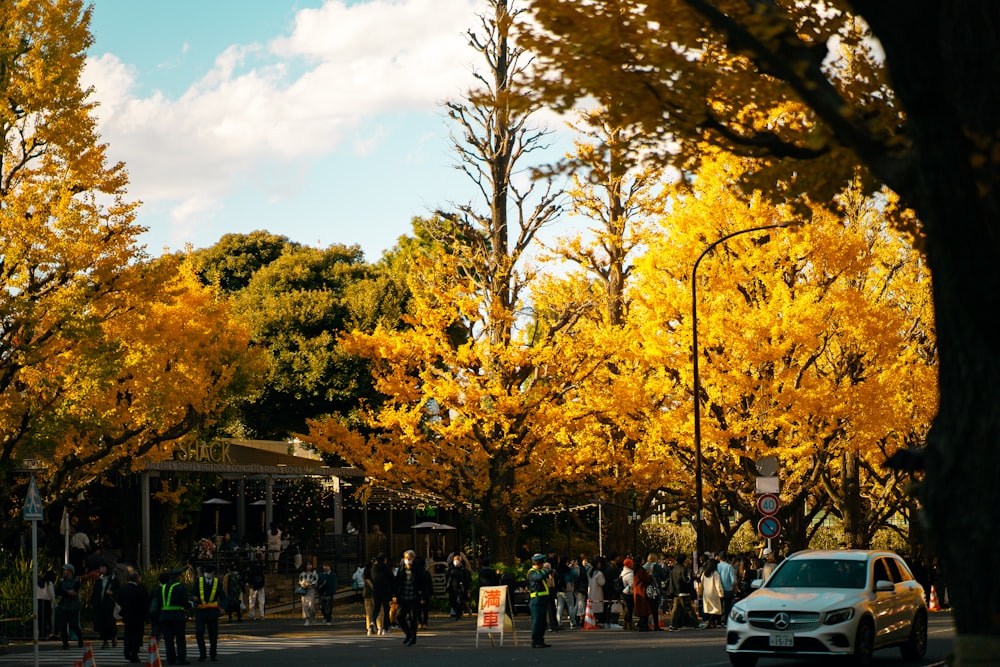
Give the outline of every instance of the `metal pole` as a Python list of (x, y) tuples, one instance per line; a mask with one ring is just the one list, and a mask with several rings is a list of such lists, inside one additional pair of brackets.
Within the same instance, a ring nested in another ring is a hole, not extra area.
[(718, 245), (738, 235), (771, 229), (788, 227), (800, 224), (795, 221), (786, 221), (781, 223), (761, 226), (735, 231), (718, 239), (706, 247), (697, 258), (693, 266), (691, 275), (692, 313), (692, 347), (693, 369), (694, 419), (695, 472), (695, 490), (697, 507), (696, 524), (696, 555), (704, 554), (704, 535), (703, 526), (704, 512), (702, 470), (702, 450), (701, 446), (700, 407), (701, 388), (699, 372), (699, 359), (697, 337), (697, 290), (696, 273), (701, 260)]
[(599, 550), (598, 548), (599, 555), (604, 555), (603, 544), (603, 518), (602, 513), (603, 501), (598, 501), (599, 523)]

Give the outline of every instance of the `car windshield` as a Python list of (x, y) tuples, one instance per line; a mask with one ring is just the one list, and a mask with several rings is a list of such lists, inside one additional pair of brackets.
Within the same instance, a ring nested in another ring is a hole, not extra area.
[(866, 566), (865, 561), (829, 559), (804, 559), (788, 561), (775, 571), (765, 584), (769, 588), (800, 588), (804, 587), (862, 589), (866, 583)]

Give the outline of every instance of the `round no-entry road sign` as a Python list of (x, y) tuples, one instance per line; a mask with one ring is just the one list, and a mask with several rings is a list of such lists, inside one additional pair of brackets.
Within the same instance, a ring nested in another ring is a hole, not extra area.
[(758, 523), (758, 531), (761, 537), (768, 539), (776, 538), (780, 533), (781, 527), (780, 522), (775, 516), (768, 516), (761, 519)]
[(777, 495), (768, 493), (769, 494), (763, 494), (758, 497), (756, 503), (757, 510), (764, 516), (772, 516), (777, 513), (780, 503)]

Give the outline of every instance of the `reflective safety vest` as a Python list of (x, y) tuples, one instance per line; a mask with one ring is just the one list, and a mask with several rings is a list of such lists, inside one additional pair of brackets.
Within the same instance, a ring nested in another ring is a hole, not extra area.
[(198, 608), (215, 608), (219, 606), (217, 596), (219, 584), (219, 578), (217, 577), (213, 578), (212, 585), (208, 596), (205, 595), (205, 578), (201, 576), (198, 580), (199, 584), (199, 598), (201, 601)]
[[(529, 595), (530, 598), (545, 596), (549, 595), (549, 590), (547, 576), (543, 576), (537, 579), (534, 579), (536, 590), (530, 592)], [(538, 586), (541, 586), (541, 590), (538, 590)]]
[(183, 610), (183, 607), (171, 604), (171, 599), (174, 588), (181, 585), (179, 581), (169, 585), (170, 586), (165, 585), (161, 587), (162, 604), (161, 609), (163, 611), (176, 611)]

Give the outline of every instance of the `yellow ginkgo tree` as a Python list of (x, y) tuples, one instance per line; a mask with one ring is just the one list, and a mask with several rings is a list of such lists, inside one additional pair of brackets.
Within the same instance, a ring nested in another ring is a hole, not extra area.
[(408, 283), (412, 294), (404, 327), (392, 331), (381, 327), (371, 334), (356, 332), (344, 341), (344, 348), (372, 361), (376, 389), (386, 398), (353, 423), (340, 415), (312, 422), (308, 439), (322, 450), (334, 452), (378, 482), (431, 492), (468, 511), (470, 519), (482, 521), (490, 554), (510, 563), (523, 525), (533, 510), (555, 498), (554, 476), (563, 474), (566, 463), (558, 444), (574, 406), (567, 410), (567, 395), (593, 368), (591, 353), (566, 336), (587, 306), (587, 295), (570, 299), (555, 312), (543, 312), (530, 301), (528, 291), (538, 276), (527, 257), (539, 230), (559, 212), (559, 192), (551, 183), (519, 177), (529, 155), (540, 148), (545, 132), (531, 127), (531, 113), (513, 104), (512, 82), (523, 75), (530, 61), (510, 37), (515, 3), (493, 0), (479, 30), (469, 32), (469, 43), (482, 56), (487, 68), (476, 75), (479, 85), (464, 101), (448, 102), (447, 110), (456, 127), (455, 146), (462, 170), (474, 181), (484, 199), (476, 204), (459, 204), (454, 212), (442, 212), (425, 225), (429, 242), (413, 249)]
[(629, 522), (645, 519), (671, 490), (671, 458), (662, 450), (665, 443), (649, 425), (660, 421), (650, 418), (674, 400), (650, 389), (650, 377), (663, 371), (649, 366), (630, 314), (634, 261), (651, 240), (650, 224), (664, 214), (665, 186), (663, 170), (634, 162), (634, 147), (642, 138), (635, 128), (622, 127), (615, 119), (615, 108), (600, 107), (584, 115), (574, 126), (580, 136), (566, 162), (573, 166), (573, 182), (568, 191), (567, 217), (581, 231), (559, 238), (551, 249), (551, 260), (563, 269), (535, 288), (533, 302), (553, 313), (576, 295), (587, 295), (592, 305), (572, 334), (575, 342), (591, 346), (596, 355), (593, 373), (574, 389), (570, 402), (581, 416), (565, 434), (563, 445), (574, 463), (562, 485), (573, 502), (602, 501), (608, 521), (607, 542), (621, 548), (634, 542), (636, 527)]
[[(710, 547), (722, 548), (737, 526), (754, 516), (754, 461), (770, 454), (780, 459), (785, 540), (798, 549), (806, 546), (813, 519), (829, 513), (843, 519), (846, 544), (864, 546), (888, 517), (909, 507), (903, 480), (883, 465), (889, 454), (923, 441), (936, 406), (936, 361), (927, 270), (919, 254), (887, 222), (895, 207), (891, 197), (869, 199), (850, 188), (829, 208), (815, 206), (808, 224), (737, 235), (707, 254), (696, 275), (703, 471)], [(677, 198), (665, 224), (664, 238), (652, 246), (641, 265), (634, 314), (644, 330), (651, 363), (676, 369), (689, 394), (681, 408), (687, 419), (675, 451), (688, 470), (693, 470), (692, 345), (691, 275), (695, 259), (716, 240), (740, 230), (784, 223), (791, 215), (758, 196), (748, 200), (733, 186), (750, 162), (717, 156), (698, 172), (691, 192)]]
[(246, 388), (239, 379), (253, 370), (242, 327), (229, 317), (227, 308), (170, 257), (151, 262), (136, 241), (143, 229), (134, 220), (136, 204), (127, 199), (127, 175), (124, 164), (108, 164), (97, 133), (90, 91), (81, 86), (80, 75), (91, 38), (89, 27), (91, 8), (79, 0), (12, 1), (0, 4), (0, 91), (6, 101), (0, 112), (4, 141), (0, 148), (0, 444), (0, 471), (8, 510), (2, 529), (7, 535), (21, 528), (16, 517), (27, 481), (27, 469), (33, 470), (47, 508), (58, 512), (65, 500), (121, 471), (141, 466), (143, 457), (170, 455), (161, 445), (194, 434)]

